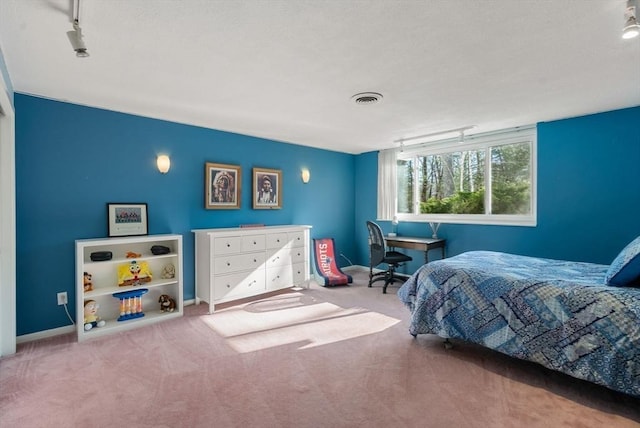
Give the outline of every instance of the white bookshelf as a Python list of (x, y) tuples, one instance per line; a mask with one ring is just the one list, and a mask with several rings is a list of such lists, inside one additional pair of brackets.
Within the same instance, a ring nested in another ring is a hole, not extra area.
[[(183, 266), (182, 235), (147, 235), (142, 236), (76, 240), (76, 326), (78, 341), (135, 328), (178, 317), (183, 316)], [(130, 264), (134, 261), (139, 264), (147, 264), (151, 273), (151, 281), (136, 285), (118, 286), (118, 267)], [(141, 295), (141, 311), (136, 313), (134, 318), (117, 321), (122, 318), (120, 300), (113, 294), (142, 289), (149, 290)], [(99, 305), (98, 314), (99, 318), (105, 321), (105, 326), (84, 330), (84, 302), (92, 299)], [(162, 312), (158, 300), (163, 293), (175, 299), (176, 307), (173, 312)], [(91, 261), (91, 253), (106, 251), (112, 252), (112, 259), (104, 261)], [(168, 254), (155, 255), (150, 251), (153, 245), (165, 246), (171, 250)], [(93, 291), (84, 291), (84, 272), (91, 274)], [(163, 270), (169, 265), (173, 266), (175, 273), (174, 278), (163, 278)], [(127, 253), (137, 253), (139, 257), (127, 257)]]

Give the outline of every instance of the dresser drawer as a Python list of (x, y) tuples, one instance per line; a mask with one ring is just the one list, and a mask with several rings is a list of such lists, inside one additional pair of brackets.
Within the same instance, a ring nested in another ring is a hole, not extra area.
[(305, 234), (302, 230), (297, 232), (289, 232), (288, 235), (288, 240), (291, 247), (304, 247), (305, 243)]
[(266, 261), (266, 267), (268, 268), (277, 266), (288, 265), (292, 264), (291, 257), (292, 249), (287, 247), (276, 250), (272, 250), (270, 251)]
[(213, 244), (214, 250), (214, 255), (228, 254), (232, 254), (237, 253), (241, 251), (242, 239), (238, 236), (232, 236), (228, 237), (220, 237), (214, 238)]
[(213, 260), (214, 266), (214, 274), (216, 275), (249, 270), (254, 270), (265, 264), (265, 253), (261, 252), (251, 253), (222, 256), (218, 257)]
[(248, 236), (242, 236), (242, 252), (259, 251), (265, 249), (265, 235), (252, 235)]
[(214, 298), (215, 301), (230, 300), (265, 292), (265, 274), (263, 269), (258, 271), (237, 273), (225, 275), (216, 275), (213, 280)]
[(268, 249), (276, 249), (284, 247), (288, 242), (288, 234), (285, 232), (281, 233), (270, 233), (266, 235), (266, 245)]
[(294, 285), (299, 285), (305, 282), (307, 277), (306, 273), (307, 267), (307, 263), (301, 262), (303, 263), (295, 263), (292, 267), (292, 274), (293, 276), (292, 281)]
[(271, 267), (266, 269), (266, 286), (267, 290), (275, 290), (290, 287), (293, 285), (293, 268), (291, 264), (287, 265)]

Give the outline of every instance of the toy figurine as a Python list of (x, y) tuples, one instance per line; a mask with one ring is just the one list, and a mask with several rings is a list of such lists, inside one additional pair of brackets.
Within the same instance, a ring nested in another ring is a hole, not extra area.
[(176, 303), (174, 299), (169, 296), (165, 294), (161, 294), (159, 298), (160, 308), (161, 312), (173, 312), (176, 308)]
[(84, 286), (84, 290), (85, 292), (92, 291), (93, 289), (92, 279), (92, 275), (90, 273), (86, 272), (84, 272), (84, 280), (83, 278)]
[(99, 305), (95, 300), (87, 300), (84, 304), (84, 330), (88, 331), (95, 327), (102, 327), (107, 323), (98, 317), (97, 312)]

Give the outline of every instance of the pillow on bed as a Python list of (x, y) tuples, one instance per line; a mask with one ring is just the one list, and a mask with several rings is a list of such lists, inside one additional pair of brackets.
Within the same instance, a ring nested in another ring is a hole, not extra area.
[(640, 235), (624, 248), (613, 261), (608, 270), (605, 276), (605, 283), (614, 286), (620, 286), (639, 285), (640, 281)]

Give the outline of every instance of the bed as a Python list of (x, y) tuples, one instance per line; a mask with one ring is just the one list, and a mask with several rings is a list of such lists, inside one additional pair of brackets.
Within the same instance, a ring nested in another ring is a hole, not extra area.
[[(513, 357), (538, 363), (546, 367), (635, 396), (640, 396), (640, 237), (628, 245), (633, 251), (622, 252), (611, 265), (563, 261), (486, 251), (473, 251), (425, 264), (401, 286), (397, 294), (411, 312), (409, 332), (413, 335), (429, 334), (476, 343)], [(629, 272), (629, 265), (638, 272)]]

